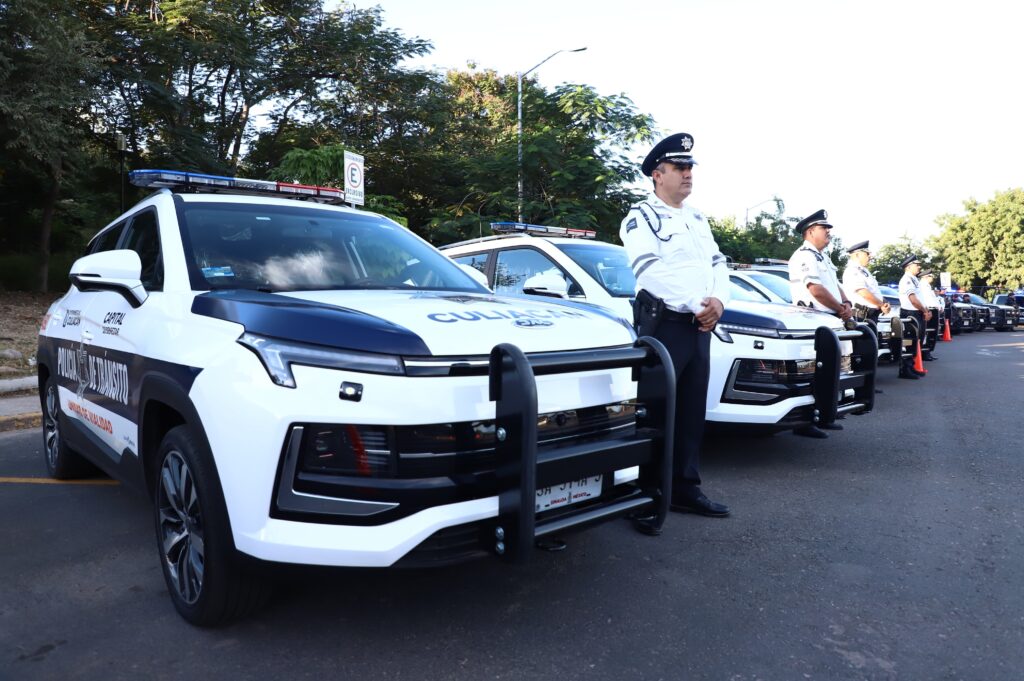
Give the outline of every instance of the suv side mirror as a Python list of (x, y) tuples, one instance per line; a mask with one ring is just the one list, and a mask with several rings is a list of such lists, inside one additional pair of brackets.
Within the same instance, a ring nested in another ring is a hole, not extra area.
[(523, 285), (523, 293), (530, 295), (539, 295), (560, 298), (564, 298), (568, 297), (568, 285), (563, 275), (556, 271), (548, 270), (548, 271), (535, 274), (527, 279)]
[(72, 265), (69, 276), (72, 284), (82, 291), (112, 291), (123, 296), (134, 309), (140, 306), (149, 297), (140, 280), (141, 272), (141, 262), (137, 252), (130, 250), (113, 250), (100, 252), (85, 256), (79, 259)]

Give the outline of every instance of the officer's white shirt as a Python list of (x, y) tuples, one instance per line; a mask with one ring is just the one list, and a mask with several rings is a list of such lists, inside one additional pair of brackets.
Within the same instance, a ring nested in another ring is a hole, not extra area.
[(918, 311), (916, 306), (914, 306), (910, 300), (910, 295), (914, 294), (922, 305), (927, 307), (922, 298), (919, 280), (907, 271), (900, 280), (898, 288), (901, 308), (910, 312)]
[(718, 298), (724, 305), (729, 299), (729, 280), (725, 257), (721, 253), (713, 237), (709, 223), (699, 211), (685, 204), (680, 209), (669, 206), (652, 192), (646, 201), (632, 207), (621, 223), (620, 235), (637, 280), (637, 289), (643, 289), (664, 300), (667, 306), (677, 311), (699, 313), (703, 308), (702, 300), (709, 297)]
[(941, 308), (942, 306), (931, 286), (927, 285), (922, 282), (919, 282), (919, 301), (927, 308)]
[(789, 274), (792, 300), (794, 304), (803, 304), (812, 308), (834, 314), (836, 312), (817, 301), (810, 292), (808, 285), (812, 283), (824, 286), (838, 302), (842, 302), (842, 297), (835, 267), (829, 258), (807, 241), (804, 242), (789, 259)]
[(870, 302), (857, 291), (865, 288), (879, 300), (884, 300), (883, 296), (876, 279), (865, 267), (852, 263), (845, 269), (842, 280), (842, 287), (851, 302), (873, 309), (880, 309), (877, 305)]

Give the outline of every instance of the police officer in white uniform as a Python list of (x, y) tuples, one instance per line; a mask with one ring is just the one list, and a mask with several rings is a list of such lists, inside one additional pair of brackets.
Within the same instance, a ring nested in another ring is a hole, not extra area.
[(710, 361), (710, 335), (722, 314), (729, 295), (729, 281), (725, 258), (718, 249), (708, 222), (701, 212), (685, 202), (692, 190), (693, 136), (678, 132), (655, 145), (642, 164), (642, 172), (653, 180), (653, 191), (646, 200), (632, 207), (621, 223), (620, 236), (637, 279), (637, 300), (634, 310), (638, 333), (655, 337), (665, 345), (672, 359), (677, 381), (674, 444), (672, 510), (716, 517), (728, 516), (729, 510), (725, 505), (709, 500), (700, 489), (699, 458), (705, 420)]
[(827, 212), (822, 209), (800, 221), (795, 227), (795, 231), (803, 236), (805, 242), (794, 252), (789, 261), (789, 272), (792, 300), (796, 304), (833, 314), (844, 321), (852, 319), (852, 306), (840, 287), (835, 266), (829, 257), (824, 254), (824, 250), (831, 241), (831, 224), (827, 222)]
[(868, 321), (877, 325), (878, 318), (883, 314), (889, 314), (890, 306), (885, 300), (875, 277), (867, 268), (870, 261), (869, 241), (865, 241), (852, 245), (847, 251), (850, 256), (850, 261), (843, 274), (842, 281), (842, 287), (848, 298), (853, 304), (854, 318), (860, 321)]
[[(927, 322), (933, 317), (921, 298), (920, 283), (917, 277), (921, 270), (920, 262), (915, 255), (909, 255), (900, 263), (905, 272), (899, 283), (898, 289), (902, 314), (914, 318), (917, 323), (915, 343), (919, 343), (924, 333)], [(923, 372), (914, 371), (910, 368), (917, 377), (924, 376)], [(899, 377), (907, 378), (902, 369)], [(912, 358), (904, 361), (904, 367), (908, 361), (912, 363)]]
[[(801, 220), (795, 227), (795, 231), (803, 236), (804, 242), (791, 256), (788, 269), (793, 303), (835, 315), (845, 322), (852, 319), (852, 306), (840, 287), (835, 266), (824, 251), (830, 242), (832, 225), (827, 221), (827, 212), (822, 209)], [(825, 430), (842, 430), (843, 426), (835, 422), (804, 426), (793, 429), (795, 434), (809, 437), (826, 438)]]
[(924, 361), (933, 361), (938, 358), (933, 354), (940, 333), (939, 324), (939, 314), (942, 304), (934, 292), (932, 285), (934, 274), (931, 270), (921, 272), (919, 279), (919, 289), (921, 301), (931, 313), (931, 318), (927, 324), (927, 328), (933, 333), (926, 333), (922, 350), (922, 357)]

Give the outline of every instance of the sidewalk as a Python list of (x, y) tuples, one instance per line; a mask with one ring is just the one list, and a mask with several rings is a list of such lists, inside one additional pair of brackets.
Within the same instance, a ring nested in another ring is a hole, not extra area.
[[(24, 394), (26, 390), (35, 390), (37, 386), (37, 379), (33, 377), (0, 380), (0, 432), (40, 427), (41, 421), (41, 412), (38, 394)], [(16, 396), (11, 395), (18, 392)]]

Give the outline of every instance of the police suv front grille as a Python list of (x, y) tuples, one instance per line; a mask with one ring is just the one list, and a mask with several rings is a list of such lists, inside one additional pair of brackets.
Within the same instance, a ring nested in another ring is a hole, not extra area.
[[(479, 421), (403, 426), (340, 425), (336, 424), (302, 424), (302, 441), (299, 447), (297, 476), (341, 475), (374, 478), (416, 479), (487, 473), (495, 468), (495, 423), (492, 419)], [(553, 448), (634, 435), (636, 427), (636, 404), (632, 401), (541, 414), (537, 418), (538, 443), (541, 448)]]

